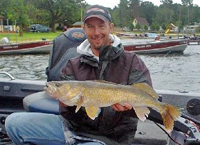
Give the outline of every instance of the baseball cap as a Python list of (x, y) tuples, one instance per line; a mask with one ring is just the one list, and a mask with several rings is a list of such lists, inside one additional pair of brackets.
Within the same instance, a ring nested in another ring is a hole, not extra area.
[(101, 19), (104, 21), (108, 21), (107, 20), (111, 22), (112, 20), (111, 16), (109, 12), (105, 7), (98, 5), (93, 5), (89, 7), (88, 7), (85, 11), (83, 18), (84, 23), (87, 19), (94, 17)]

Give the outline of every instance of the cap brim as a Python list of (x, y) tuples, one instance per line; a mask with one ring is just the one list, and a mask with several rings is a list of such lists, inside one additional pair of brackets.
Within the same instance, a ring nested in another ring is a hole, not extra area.
[(101, 15), (91, 15), (85, 19), (84, 22), (89, 19), (92, 18), (98, 18), (104, 21), (104, 22), (109, 21), (107, 18)]

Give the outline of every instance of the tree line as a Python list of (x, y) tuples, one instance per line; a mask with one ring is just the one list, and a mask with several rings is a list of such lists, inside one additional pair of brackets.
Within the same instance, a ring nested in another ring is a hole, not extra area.
[[(9, 19), (11, 24), (17, 23), (21, 30), (28, 28), (32, 24), (36, 23), (48, 25), (51, 29), (51, 31), (56, 31), (56, 24), (60, 24), (70, 26), (77, 21), (81, 21), (81, 17), (85, 9), (89, 5), (83, 0), (0, 0), (0, 15), (7, 19)], [(159, 6), (154, 5), (152, 2), (140, 0), (120, 0), (120, 3), (112, 9), (108, 8), (112, 15), (115, 26), (123, 28), (126, 27), (132, 29), (133, 27), (132, 23), (134, 18), (139, 17), (146, 18), (152, 28), (157, 29), (161, 26), (164, 30), (171, 23), (172, 23), (181, 28), (186, 25), (194, 24), (195, 22), (200, 23), (200, 11), (199, 6), (193, 4), (193, 0), (182, 0), (182, 4), (173, 3), (173, 0), (161, 0), (161, 5)]]
[(20, 32), (22, 35), (23, 31), (24, 30), (28, 28), (31, 24), (42, 24), (46, 25), (50, 27), (52, 32), (55, 32), (56, 27), (55, 29), (56, 24), (62, 24), (64, 23), (69, 26), (73, 24), (74, 22), (79, 21), (80, 21), (81, 17), (81, 10), (84, 11), (84, 9), (87, 5), (84, 0), (0, 0), (0, 15), (4, 17), (6, 22), (6, 18), (10, 20), (10, 24), (14, 24), (16, 22), (17, 24), (20, 28)]
[(152, 2), (139, 0), (120, 0), (120, 2), (118, 6), (111, 10), (112, 12), (113, 19), (116, 26), (121, 27), (129, 27), (131, 30), (133, 27), (132, 23), (134, 18), (139, 17), (141, 17), (146, 18), (150, 25), (152, 29), (154, 29), (158, 30), (160, 26), (165, 30), (168, 26), (172, 23), (182, 29), (184, 27), (182, 26), (191, 25), (200, 22), (200, 9), (198, 5), (194, 5), (192, 0), (181, 0), (182, 2), (181, 4), (173, 3), (173, 0), (160, 0), (161, 4), (160, 6), (155, 6)]

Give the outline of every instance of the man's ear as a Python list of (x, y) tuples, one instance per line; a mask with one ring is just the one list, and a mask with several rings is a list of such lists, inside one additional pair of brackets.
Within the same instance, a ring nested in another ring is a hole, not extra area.
[(109, 25), (111, 33), (114, 31), (114, 23), (110, 23), (110, 25)]
[(83, 24), (82, 27), (85, 32), (85, 24)]

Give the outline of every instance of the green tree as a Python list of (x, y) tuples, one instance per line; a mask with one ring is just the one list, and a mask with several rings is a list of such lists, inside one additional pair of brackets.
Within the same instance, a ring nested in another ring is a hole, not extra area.
[(10, 3), (10, 1), (8, 0), (0, 0), (0, 15), (4, 16), (5, 18), (7, 11), (7, 9)]
[(158, 31), (159, 31), (160, 27), (158, 23), (155, 23), (155, 30)]
[(45, 16), (46, 21), (48, 21), (52, 32), (55, 32), (55, 24), (61, 22), (62, 22), (65, 20), (67, 20), (68, 23), (72, 23), (76, 21), (81, 19), (80, 15), (81, 13), (82, 12), (76, 10), (80, 10), (82, 5), (84, 5), (84, 3), (82, 4), (80, 3), (84, 0), (48, 0), (41, 0), (35, 1), (37, 0), (32, 0), (32, 3), (34, 3), (38, 9), (43, 11), (43, 19)]
[(146, 24), (144, 27), (145, 32), (146, 31), (148, 30), (148, 26)]
[[(190, 24), (190, 19), (193, 19), (191, 18), (192, 14), (191, 16), (192, 12), (193, 0), (181, 0), (183, 5), (187, 6), (188, 7), (188, 11), (187, 15), (188, 19), (188, 24)], [(191, 10), (191, 11), (190, 12), (190, 10)]]
[(180, 21), (176, 21), (175, 25), (179, 28), (179, 30), (183, 28), (182, 22)]
[(23, 31), (24, 27), (28, 27), (26, 26), (28, 25), (30, 20), (29, 17), (28, 13), (27, 12), (29, 11), (30, 5), (28, 1), (24, 0), (8, 0), (9, 2), (9, 4), (7, 6), (7, 12), (6, 14), (7, 18), (14, 22), (14, 21), (18, 21), (17, 22), (20, 28), (19, 33), (20, 31), (19, 35), (22, 36), (23, 36)]
[(154, 6), (155, 5), (151, 2), (146, 1), (141, 3), (141, 9), (140, 7), (141, 13), (141, 17), (142, 17), (146, 18), (150, 25), (152, 24), (154, 18), (155, 18), (157, 12), (157, 8), (158, 7)]
[(113, 8), (115, 9), (112, 11), (113, 20), (116, 26), (123, 28), (124, 27), (130, 27), (130, 24), (132, 24), (133, 18), (132, 16), (131, 18), (130, 12), (128, 8), (128, 3), (130, 3), (126, 0), (120, 0), (120, 2), (117, 8)]
[(140, 8), (141, 0), (129, 0), (128, 3), (129, 10), (131, 13), (131, 15), (134, 19), (136, 17), (140, 17)]
[(151, 26), (151, 30), (154, 31), (158, 31), (160, 27), (159, 24), (158, 25), (155, 21)]
[(166, 30), (166, 26), (163, 22), (162, 27), (163, 28), (161, 29)]
[(198, 6), (196, 5), (192, 8), (193, 10), (193, 20), (192, 18), (193, 22), (198, 22), (199, 24), (200, 20), (200, 10)]
[(141, 28), (140, 24), (138, 22), (136, 25), (136, 29), (139, 31)]
[(156, 15), (156, 17), (155, 21), (159, 24), (161, 25), (164, 21), (166, 24), (173, 22), (174, 12), (174, 11), (166, 7), (162, 6), (160, 7), (159, 7), (158, 11), (159, 15)]
[(151, 30), (151, 31), (155, 31), (156, 28), (155, 23), (152, 23), (151, 28), (150, 26)]
[(132, 32), (134, 28), (134, 25), (131, 23), (130, 22), (129, 28)]

